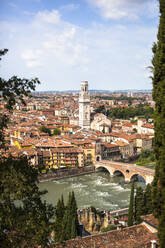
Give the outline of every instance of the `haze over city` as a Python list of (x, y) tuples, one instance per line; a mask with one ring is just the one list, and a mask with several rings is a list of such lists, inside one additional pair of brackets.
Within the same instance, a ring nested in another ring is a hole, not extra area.
[(42, 83), (36, 89), (40, 91), (45, 90), (64, 90), (79, 89), (80, 81), (84, 80), (88, 80), (90, 84), (90, 89), (123, 90), (124, 89), (151, 89), (152, 85), (149, 76), (149, 71), (146, 67), (151, 65), (152, 53), (151, 49), (156, 37), (158, 22), (158, 2), (155, 0), (136, 0), (132, 1), (128, 0), (62, 0), (58, 1), (48, 0), (11, 0), (7, 1), (3, 0), (1, 2), (0, 16), (1, 28), (0, 34), (1, 38), (0, 44), (2, 48), (8, 48), (9, 52), (5, 57), (1, 66), (2, 76), (7, 79), (13, 75), (30, 78), (31, 77), (38, 77)]

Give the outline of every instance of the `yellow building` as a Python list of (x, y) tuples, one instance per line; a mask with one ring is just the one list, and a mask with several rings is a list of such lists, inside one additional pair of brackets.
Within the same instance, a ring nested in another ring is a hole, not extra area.
[(69, 167), (82, 167), (84, 165), (84, 161), (83, 150), (80, 148), (75, 147), (72, 147), (68, 148), (52, 148), (51, 151), (51, 159), (53, 163), (53, 167), (55, 168), (59, 168), (64, 166)]
[(93, 164), (95, 163), (95, 145), (91, 143), (93, 142), (90, 140), (72, 140), (71, 143), (78, 147), (83, 149), (84, 155), (84, 165)]
[(56, 148), (52, 148), (48, 151), (45, 150), (41, 151), (38, 152), (38, 161), (39, 165), (44, 165), (46, 169), (56, 168), (54, 169), (66, 167), (71, 168), (76, 167), (80, 167), (84, 166), (84, 154), (82, 149), (80, 148), (75, 147), (63, 148), (58, 147)]
[(20, 139), (12, 139), (12, 143), (13, 145), (18, 147), (20, 149), (26, 149), (35, 148), (35, 146), (29, 141), (27, 139), (23, 141)]
[(94, 164), (95, 162), (95, 146), (93, 145), (87, 145), (83, 147), (84, 155), (85, 164)]

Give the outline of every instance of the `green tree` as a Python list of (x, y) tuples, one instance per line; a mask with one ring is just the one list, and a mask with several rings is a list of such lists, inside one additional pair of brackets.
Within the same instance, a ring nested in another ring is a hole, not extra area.
[(65, 211), (64, 201), (63, 199), (63, 195), (60, 200), (59, 198), (59, 200), (56, 206), (55, 217), (54, 229), (55, 239), (56, 242), (60, 242), (63, 241), (62, 233), (61, 230), (62, 232), (63, 219)]
[(98, 107), (95, 111), (97, 113), (101, 113), (106, 114), (106, 110), (104, 105), (102, 105)]
[(146, 106), (142, 105), (144, 106), (139, 106), (135, 108), (130, 106), (128, 107), (124, 107), (112, 108), (108, 111), (108, 115), (110, 118), (119, 119), (127, 119), (134, 118), (136, 116), (143, 116), (147, 118), (148, 120), (148, 118), (152, 118), (154, 110), (153, 109), (153, 108)]
[(117, 226), (112, 224), (110, 224), (106, 227), (103, 227), (99, 230), (102, 232), (107, 232), (112, 230), (116, 230), (117, 228)]
[[(2, 100), (6, 102), (6, 106), (5, 104), (6, 109), (10, 112), (14, 109), (13, 108), (18, 100), (25, 104), (24, 97), (30, 96), (31, 91), (35, 90), (36, 84), (38, 84), (40, 83), (38, 79), (37, 78), (29, 80), (24, 78), (22, 79), (16, 76), (14, 76), (7, 80), (6, 80), (0, 77), (0, 100)], [(0, 113), (0, 148), (4, 148), (5, 143), (4, 136), (4, 129), (7, 128), (7, 125), (9, 121), (9, 118), (7, 114), (4, 114)], [(3, 55), (5, 55), (8, 51), (8, 49), (2, 49), (4, 50), (0, 50), (0, 62), (1, 60)]]
[(159, 222), (158, 235), (160, 242), (160, 247), (163, 248), (165, 243), (165, 134), (164, 130), (165, 124), (165, 0), (159, 0), (160, 18), (159, 22), (159, 26), (157, 38), (157, 42), (153, 46), (153, 53), (154, 55), (152, 60), (153, 68), (152, 66), (153, 75), (152, 79), (153, 85), (153, 99), (155, 102), (154, 123), (155, 131), (154, 146), (154, 150), (156, 158), (155, 174), (152, 186), (152, 194), (154, 213), (155, 217), (157, 217)]
[(61, 131), (57, 128), (56, 127), (53, 131), (53, 135), (60, 135), (61, 133)]
[(41, 132), (48, 133), (49, 136), (51, 136), (51, 132), (50, 129), (44, 126), (41, 126), (40, 129)]
[(135, 204), (135, 218), (136, 224), (140, 224), (141, 222), (141, 216), (144, 215), (145, 211), (144, 200), (144, 193), (142, 188), (141, 187), (137, 187), (136, 189)]
[(128, 214), (128, 226), (132, 226), (134, 221), (134, 182), (132, 182), (131, 190), (130, 199), (129, 207)]
[(71, 231), (72, 238), (75, 238), (79, 233), (79, 224), (77, 212), (77, 205), (74, 193), (72, 190), (71, 206), (71, 214), (73, 218), (74, 221), (72, 221), (72, 233)]
[(151, 184), (147, 184), (144, 194), (144, 202), (145, 214), (151, 214), (153, 210), (152, 204), (151, 189)]
[(63, 224), (62, 233), (63, 240), (67, 240), (73, 238), (75, 238), (79, 233), (79, 227), (77, 211), (77, 205), (76, 200), (74, 194), (74, 192), (70, 193), (69, 192), (69, 196), (65, 212), (63, 220)]
[[(1, 167), (0, 179), (0, 240), (2, 247), (17, 247), (15, 248), (24, 247), (33, 247), (37, 244), (43, 247), (47, 246), (48, 239), (51, 229), (49, 223), (49, 219), (53, 216), (54, 212), (53, 207), (41, 201), (41, 196), (46, 192), (42, 191), (43, 192), (39, 191), (37, 184), (38, 170), (31, 166), (28, 161), (25, 157), (15, 159), (11, 157), (9, 157), (0, 161), (0, 169)], [(5, 246), (6, 242), (9, 245)]]
[[(9, 121), (9, 116), (1, 113), (0, 116), (0, 146), (1, 150), (0, 165), (1, 174), (0, 172), (0, 243), (2, 247), (33, 247), (37, 244), (43, 247), (47, 247), (48, 238), (50, 231), (49, 219), (53, 216), (53, 207), (41, 201), (41, 197), (45, 192), (40, 192), (37, 185), (38, 171), (30, 165), (26, 157), (14, 158), (5, 153), (5, 144), (4, 129), (6, 128)], [(18, 100), (25, 104), (24, 97), (30, 96), (31, 90), (35, 90), (35, 86), (40, 80), (36, 79), (29, 80), (24, 78), (22, 79), (16, 76), (14, 76), (7, 80), (0, 77), (0, 100), (5, 101), (6, 103), (6, 108), (9, 114), (11, 113), (17, 101)], [(5, 49), (0, 51), (0, 59), (9, 50)]]

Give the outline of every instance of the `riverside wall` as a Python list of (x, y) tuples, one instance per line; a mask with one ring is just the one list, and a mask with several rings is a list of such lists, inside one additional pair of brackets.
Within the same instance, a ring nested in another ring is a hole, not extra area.
[(43, 182), (48, 181), (57, 180), (70, 177), (78, 176), (95, 172), (95, 167), (92, 165), (88, 165), (90, 166), (86, 166), (77, 168), (66, 168), (58, 169), (53, 172), (49, 172), (45, 174), (40, 175), (38, 178), (39, 182)]

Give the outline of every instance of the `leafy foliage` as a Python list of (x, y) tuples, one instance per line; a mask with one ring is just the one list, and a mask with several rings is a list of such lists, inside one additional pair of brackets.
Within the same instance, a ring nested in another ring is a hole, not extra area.
[(128, 119), (133, 118), (137, 116), (145, 117), (146, 119), (151, 118), (152, 118), (153, 112), (154, 112), (152, 107), (147, 106), (141, 106), (137, 107), (123, 107), (113, 108), (108, 111), (107, 114), (110, 118), (119, 119)]
[(97, 113), (101, 113), (106, 114), (106, 110), (104, 105), (102, 105), (98, 107), (95, 111)]
[(141, 187), (137, 187), (136, 191), (135, 202), (135, 218), (136, 224), (140, 224), (141, 222), (141, 218), (140, 218), (143, 214), (144, 216), (145, 211), (144, 200), (144, 193), (142, 188)]
[(63, 240), (62, 231), (63, 219), (65, 211), (64, 201), (63, 199), (63, 195), (60, 200), (59, 198), (59, 200), (56, 206), (55, 216), (54, 231), (55, 238), (55, 242), (62, 242)]
[(53, 135), (60, 135), (61, 133), (61, 131), (57, 128), (56, 127), (53, 131)]
[(77, 214), (77, 204), (75, 199), (74, 192), (73, 192), (69, 194), (69, 198), (67, 203), (65, 212), (63, 220), (63, 226), (62, 230), (63, 234), (63, 239), (66, 240), (73, 238), (74, 238), (78, 235), (79, 231), (78, 217)]
[(141, 222), (141, 216), (146, 214), (151, 214), (153, 211), (152, 203), (151, 190), (151, 185), (149, 184), (148, 183), (144, 191), (142, 187), (137, 187), (136, 190), (136, 194), (134, 194), (134, 181), (132, 184), (130, 197), (130, 201), (128, 215), (128, 226), (132, 226), (135, 219), (136, 224), (142, 223)]
[(155, 153), (154, 155), (153, 151), (149, 150), (142, 150), (142, 152), (139, 157), (136, 161), (136, 164), (140, 165), (144, 165), (148, 164), (147, 165), (151, 163), (155, 163)]
[(69, 192), (69, 196), (68, 201), (66, 206), (64, 206), (63, 197), (58, 202), (56, 207), (55, 222), (55, 226), (54, 230), (55, 234), (55, 241), (58, 242), (63, 242), (66, 240), (68, 240), (76, 237), (79, 233), (79, 227), (77, 211), (77, 205), (76, 200), (74, 194), (74, 192), (70, 193)]
[[(37, 184), (38, 171), (29, 164), (28, 160), (24, 157), (19, 158), (15, 159), (11, 157), (8, 158), (1, 160), (0, 166), (1, 170), (0, 177), (0, 229), (1, 236), (0, 237), (2, 247), (33, 247), (37, 244), (46, 247), (48, 241), (48, 237), (50, 233), (50, 228), (49, 219), (53, 216), (54, 212), (53, 207), (41, 201), (41, 196), (47, 192), (39, 191)], [(4, 246), (7, 242), (8, 246)]]
[(154, 44), (152, 49), (153, 53), (152, 66), (153, 64), (152, 70), (153, 74), (152, 78), (153, 86), (153, 100), (155, 101), (154, 124), (155, 128), (154, 149), (156, 160), (155, 175), (152, 186), (152, 194), (154, 213), (155, 217), (157, 217), (159, 221), (158, 235), (160, 240), (160, 247), (163, 248), (165, 243), (165, 134), (164, 130), (165, 124), (165, 0), (159, 0), (160, 10), (160, 17), (158, 33), (157, 38), (157, 43)]
[(103, 232), (107, 232), (112, 230), (116, 230), (117, 228), (117, 226), (112, 224), (110, 224), (106, 227), (101, 228), (101, 230), (99, 231)]
[(115, 119), (128, 119), (133, 118), (137, 116), (142, 117), (146, 117), (144, 118), (148, 119), (153, 117), (153, 113), (154, 111), (152, 107), (142, 105), (137, 107), (123, 107), (111, 108), (111, 109), (106, 111), (106, 109), (104, 105), (100, 105), (95, 111), (97, 113), (102, 113), (106, 115), (110, 118)]
[[(41, 196), (47, 192), (39, 191), (37, 184), (38, 172), (28, 161), (26, 157), (12, 158), (14, 157), (8, 155), (5, 151), (4, 129), (6, 128), (9, 121), (9, 116), (1, 113), (0, 116), (0, 147), (4, 152), (0, 159), (0, 236), (0, 243), (2, 247), (10, 247), (14, 248), (25, 247), (34, 247), (37, 245), (41, 245), (41, 247), (47, 247), (48, 243), (48, 239), (50, 232), (50, 226), (49, 221), (54, 213), (53, 207), (41, 201)], [(21, 102), (25, 105), (24, 97), (30, 96), (31, 90), (35, 90), (36, 85), (40, 81), (37, 79), (33, 79), (29, 80), (24, 78), (22, 79), (16, 76), (14, 76), (9, 79), (5, 80), (0, 77), (0, 100), (6, 101), (6, 108), (9, 114), (13, 109), (17, 101)], [(6, 49), (0, 51), (0, 57), (6, 54), (8, 50)]]
[(144, 194), (144, 202), (145, 214), (151, 214), (153, 211), (152, 201), (151, 192), (151, 184), (147, 184)]
[(44, 126), (41, 126), (40, 129), (40, 131), (46, 133), (50, 136), (51, 136), (51, 133), (50, 129)]
[[(109, 96), (102, 96), (101, 99), (106, 100), (114, 100), (115, 102), (118, 101), (124, 101), (122, 100), (127, 101), (128, 101), (129, 105), (131, 105), (133, 100), (138, 100), (139, 98), (134, 97), (130, 97), (123, 95), (119, 96), (121, 97)], [(95, 98), (100, 98), (100, 96), (95, 96)]]
[(128, 226), (132, 226), (133, 225), (134, 217), (134, 183), (133, 181), (131, 188), (130, 200), (128, 214)]
[[(14, 76), (7, 80), (5, 80), (0, 77), (0, 100), (4, 100), (6, 103), (6, 109), (10, 111), (13, 110), (14, 106), (15, 105), (17, 101), (21, 101), (24, 105), (25, 104), (24, 97), (29, 96), (32, 90), (35, 90), (36, 84), (38, 84), (40, 83), (38, 79), (37, 78), (29, 80), (24, 78), (22, 79), (16, 76)], [(0, 148), (4, 147), (4, 130), (7, 126), (7, 124), (9, 120), (8, 116), (5, 114), (0, 114)], [(0, 50), (0, 61), (2, 59), (1, 57), (7, 53), (8, 51), (8, 49), (2, 49), (4, 50)]]

